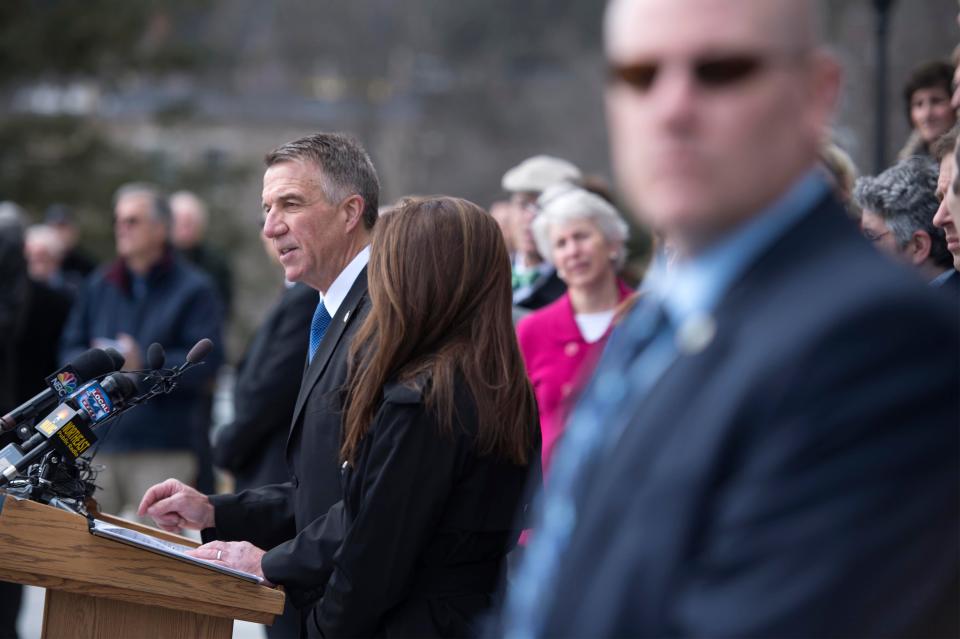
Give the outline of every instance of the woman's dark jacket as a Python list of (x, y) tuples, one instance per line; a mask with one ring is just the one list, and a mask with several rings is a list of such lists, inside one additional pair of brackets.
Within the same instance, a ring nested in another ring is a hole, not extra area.
[[(425, 406), (421, 390), (393, 383), (384, 388), (384, 401), (358, 451), (355, 464), (343, 467), (341, 474), (345, 498), (328, 512), (324, 538), (330, 539), (330, 565), (322, 595), (306, 612), (307, 634), (331, 637), (394, 636), (403, 637), (460, 637), (478, 634), (485, 615), (494, 606), (505, 575), (505, 555), (515, 546), (523, 525), (519, 515), (527, 509), (527, 488), (531, 473), (539, 474), (539, 435), (535, 423), (530, 425), (535, 442), (529, 453), (530, 465), (516, 465), (476, 454), (474, 440), (478, 426), (475, 405), (465, 383), (458, 383), (455, 396), (456, 414), (452, 431), (442, 433), (435, 415)], [(297, 583), (284, 583), (295, 598)], [(318, 575), (305, 575), (315, 586)]]

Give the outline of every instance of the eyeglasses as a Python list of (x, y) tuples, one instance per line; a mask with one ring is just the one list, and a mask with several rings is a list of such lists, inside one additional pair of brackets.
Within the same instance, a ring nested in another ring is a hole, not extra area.
[(869, 241), (873, 243), (879, 242), (882, 238), (892, 231), (886, 231), (882, 233), (878, 234), (865, 230), (862, 235)]
[[(703, 57), (694, 60), (690, 66), (692, 76), (699, 86), (707, 90), (720, 90), (730, 88), (743, 83), (758, 75), (765, 69), (777, 61), (795, 60), (797, 54), (765, 55), (744, 53)], [(659, 60), (622, 65), (609, 65), (608, 70), (608, 80), (612, 83), (622, 83), (640, 92), (647, 92), (652, 88), (664, 65)]]
[(516, 206), (529, 212), (534, 213), (538, 212), (539, 208), (537, 204), (538, 194), (534, 193), (514, 193), (511, 197), (511, 202)]

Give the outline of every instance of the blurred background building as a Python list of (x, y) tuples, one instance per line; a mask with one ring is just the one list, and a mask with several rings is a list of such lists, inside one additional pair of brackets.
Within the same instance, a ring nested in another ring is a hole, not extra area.
[[(602, 99), (604, 71), (600, 46), (601, 3), (576, 0), (353, 0), (349, 2), (231, 0), (31, 0), (0, 4), (0, 198), (19, 202), (37, 220), (49, 204), (60, 202), (74, 206), (89, 249), (103, 259), (111, 253), (111, 194), (116, 186), (130, 179), (149, 179), (173, 190), (190, 189), (206, 199), (211, 209), (209, 241), (230, 256), (237, 290), (227, 352), (236, 357), (277, 291), (277, 276), (257, 243), (262, 154), (277, 144), (316, 130), (346, 130), (355, 133), (369, 149), (382, 175), (384, 203), (409, 193), (447, 193), (467, 197), (485, 206), (502, 195), (498, 185), (505, 169), (538, 152), (568, 158), (587, 172), (609, 177)], [(877, 0), (823, 0), (826, 33), (845, 63), (847, 78), (836, 138), (866, 172), (874, 171), (876, 119), (875, 82)], [(958, 37), (955, 0), (902, 0), (890, 3), (889, 54), (885, 156), (892, 160), (908, 133), (899, 91), (908, 72), (922, 61), (949, 57)]]

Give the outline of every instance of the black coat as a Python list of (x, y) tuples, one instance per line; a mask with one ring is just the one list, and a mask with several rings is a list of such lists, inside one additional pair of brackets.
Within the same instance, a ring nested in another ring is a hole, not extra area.
[(326, 637), (461, 637), (478, 635), (486, 614), (493, 609), (505, 575), (505, 556), (515, 545), (520, 533), (518, 513), (526, 508), (524, 495), (531, 468), (539, 469), (539, 439), (529, 452), (530, 465), (520, 466), (477, 455), (474, 447), (478, 424), (475, 406), (464, 382), (458, 384), (454, 401), (456, 414), (452, 432), (442, 433), (435, 414), (425, 406), (421, 390), (427, 382), (421, 380), (417, 388), (392, 383), (385, 387), (382, 404), (352, 466), (343, 468), (344, 500), (328, 512), (321, 548), (326, 552), (325, 563), (317, 565), (311, 579), (330, 576), (321, 600), (310, 610), (306, 621), (309, 634)]
[(0, 339), (0, 383), (10, 399), (0, 404), (0, 411), (7, 412), (47, 387), (45, 378), (59, 369), (57, 351), (60, 337), (70, 311), (71, 303), (69, 296), (44, 284), (30, 280), (26, 284), (25, 298), (20, 302), (24, 307), (15, 310), (19, 317)]
[[(560, 564), (544, 637), (692, 637), (958, 636), (958, 539), (960, 535), (960, 365), (957, 308), (875, 252), (859, 235), (839, 205), (828, 199), (798, 222), (741, 276), (715, 310), (716, 335), (702, 352), (680, 356), (642, 399), (626, 398), (632, 416), (619, 440), (584, 478), (574, 534)], [(615, 333), (607, 350), (618, 348)]]
[(229, 495), (218, 495), (210, 497), (215, 509), (216, 529), (204, 531), (203, 540), (245, 540), (269, 551), (261, 561), (265, 574), (271, 581), (288, 586), (287, 593), (292, 603), (301, 608), (318, 599), (324, 582), (305, 589), (291, 586), (301, 582), (315, 564), (322, 564), (326, 555), (318, 543), (319, 529), (328, 510), (342, 499), (339, 457), (341, 434), (342, 388), (345, 383), (350, 343), (368, 308), (366, 268), (357, 278), (333, 319), (311, 364), (304, 370), (285, 450), (289, 481)]
[(214, 464), (233, 473), (237, 491), (287, 481), (288, 475), (285, 450), (299, 386), (290, 382), (301, 377), (307, 355), (311, 320), (318, 301), (317, 291), (303, 284), (297, 284), (285, 290), (256, 333), (238, 370), (234, 393), (234, 421), (217, 431), (213, 449)]
[(564, 294), (567, 289), (566, 285), (560, 278), (555, 270), (551, 270), (550, 274), (537, 280), (529, 294), (522, 300), (515, 302), (515, 306), (530, 310), (537, 310), (553, 302)]
[(194, 451), (199, 432), (205, 433), (209, 420), (201, 417), (204, 397), (223, 359), (222, 328), (222, 309), (210, 279), (168, 250), (144, 277), (144, 293), (136, 296), (133, 276), (121, 258), (97, 271), (87, 280), (74, 305), (63, 331), (60, 353), (61, 361), (68, 361), (90, 347), (92, 341), (100, 338), (115, 339), (118, 333), (126, 333), (135, 338), (143, 354), (152, 342), (159, 342), (165, 350), (167, 366), (183, 363), (190, 349), (202, 338), (212, 339), (214, 347), (202, 364), (185, 373), (172, 393), (162, 395), (136, 406), (122, 418), (105, 425), (97, 447), (100, 452), (120, 453), (138, 451)]

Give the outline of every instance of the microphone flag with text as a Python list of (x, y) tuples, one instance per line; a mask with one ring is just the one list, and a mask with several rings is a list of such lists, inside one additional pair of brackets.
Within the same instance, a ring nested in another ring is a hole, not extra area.
[[(163, 347), (157, 343), (151, 344), (146, 354), (149, 369), (109, 374), (123, 366), (123, 357), (113, 349), (91, 349), (46, 379), (51, 387), (2, 418), (2, 431), (17, 428), (22, 444), (9, 444), (0, 451), (0, 488), (31, 467), (38, 457), (52, 451), (60, 454), (64, 463), (71, 464), (88, 451), (96, 440), (94, 426), (112, 420), (131, 408), (160, 394), (170, 393), (176, 388), (182, 374), (201, 363), (213, 348), (213, 342), (205, 337), (192, 347), (181, 365), (171, 369), (164, 368), (165, 356)], [(55, 405), (59, 398), (60, 403), (31, 429), (27, 426), (37, 415)]]
[(123, 357), (114, 350), (110, 353), (98, 348), (92, 348), (78, 356), (74, 360), (46, 378), (49, 388), (43, 391), (0, 418), (0, 433), (15, 429), (18, 425), (32, 421), (40, 414), (56, 405), (58, 400), (75, 392), (82, 384), (119, 370), (124, 362)]

